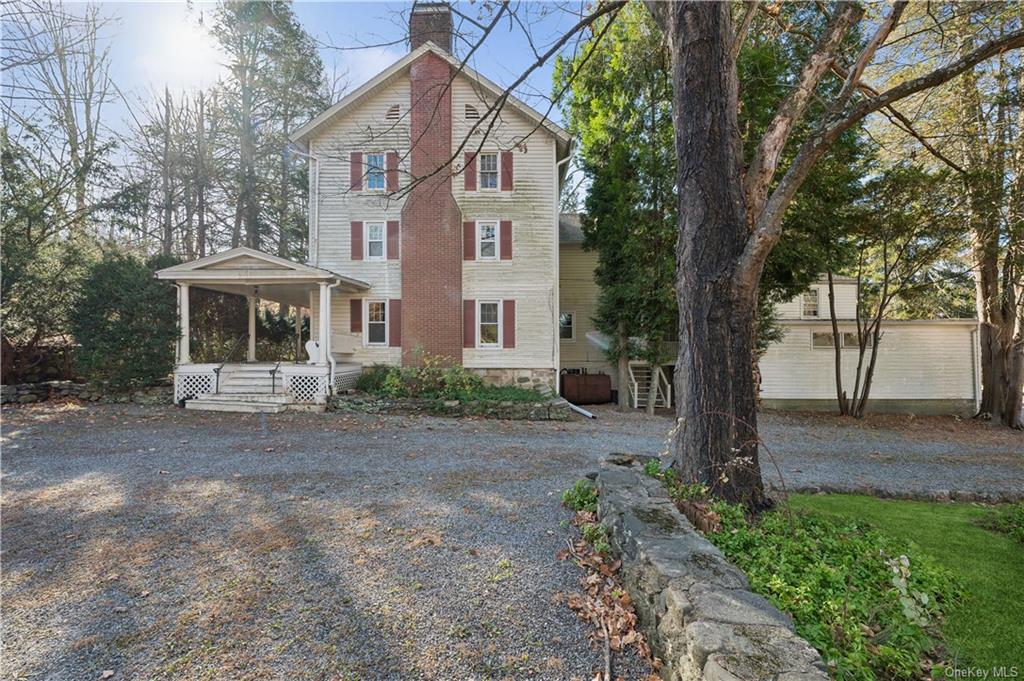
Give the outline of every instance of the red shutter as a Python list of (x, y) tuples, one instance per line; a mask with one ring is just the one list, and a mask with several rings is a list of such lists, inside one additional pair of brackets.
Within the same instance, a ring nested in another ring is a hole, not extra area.
[(513, 153), (509, 151), (507, 152), (501, 152), (501, 191), (512, 191), (514, 186), (514, 170)]
[(475, 222), (471, 221), (463, 222), (463, 260), (474, 260), (476, 255), (475, 240), (476, 235)]
[(363, 260), (363, 221), (353, 221), (350, 226), (351, 238), (351, 260)]
[(362, 152), (351, 152), (350, 157), (350, 189), (354, 191), (361, 191), (362, 187), (363, 169)]
[(389, 302), (388, 318), (389, 334), (389, 347), (401, 347), (402, 343), (401, 336), (401, 299), (391, 299)]
[(362, 332), (362, 299), (350, 299), (350, 332), (361, 334)]
[(395, 260), (399, 258), (399, 221), (387, 221), (387, 260)]
[(476, 154), (465, 151), (464, 158), (464, 187), (466, 191), (476, 191), (477, 185)]
[(514, 348), (516, 339), (515, 332), (516, 317), (515, 310), (515, 300), (502, 300), (503, 348)]
[(513, 256), (512, 237), (512, 222), (509, 220), (501, 220), (499, 224), (500, 230), (500, 259), (505, 260), (511, 260)]
[(398, 190), (398, 152), (387, 152), (386, 157), (386, 184), (388, 192), (394, 192)]
[(475, 324), (475, 300), (464, 300), (463, 307), (463, 348), (472, 348), (476, 346), (475, 337), (476, 333)]

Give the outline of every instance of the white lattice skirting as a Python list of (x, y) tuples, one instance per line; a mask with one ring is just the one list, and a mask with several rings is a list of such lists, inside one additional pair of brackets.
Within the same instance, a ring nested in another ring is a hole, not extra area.
[(285, 385), (285, 391), (289, 393), (298, 401), (311, 402), (320, 400), (325, 398), (327, 394), (327, 376), (323, 375), (287, 375), (284, 377)]
[(175, 401), (177, 402), (183, 399), (191, 399), (204, 394), (214, 393), (215, 377), (213, 373), (180, 373), (175, 375)]

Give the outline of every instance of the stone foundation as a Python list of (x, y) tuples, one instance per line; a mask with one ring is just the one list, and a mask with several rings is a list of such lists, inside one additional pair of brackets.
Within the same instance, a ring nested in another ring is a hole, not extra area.
[(450, 417), (475, 416), (498, 419), (542, 421), (550, 420), (563, 421), (570, 419), (571, 411), (567, 402), (560, 398), (534, 402), (480, 400), (467, 401), (417, 398), (389, 398), (359, 393), (332, 396), (328, 405), (330, 410), (345, 413), (446, 416)]
[(486, 384), (500, 386), (514, 386), (532, 389), (552, 394), (556, 394), (557, 371), (553, 369), (486, 369), (472, 368), (468, 370), (481, 376)]
[(622, 562), (622, 576), (654, 653), (665, 663), (659, 674), (667, 681), (825, 681), (829, 678), (818, 652), (796, 634), (790, 617), (772, 606), (765, 598), (750, 591), (746, 575), (727, 561), (720, 550), (703, 537), (677, 509), (658, 480), (645, 475), (633, 458), (610, 457), (597, 475), (599, 519), (609, 532), (611, 545)]
[(41, 402), (53, 399), (71, 398), (90, 402), (113, 403), (163, 404), (170, 404), (173, 398), (173, 386), (153, 386), (126, 392), (113, 392), (101, 386), (63, 381), (49, 381), (48, 382), (8, 385), (0, 386), (0, 404), (24, 404)]

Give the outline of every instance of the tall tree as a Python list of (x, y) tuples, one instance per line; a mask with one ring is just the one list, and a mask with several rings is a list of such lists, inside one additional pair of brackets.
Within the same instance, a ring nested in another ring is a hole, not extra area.
[[(848, 63), (843, 38), (865, 20), (862, 6), (842, 2), (830, 7), (827, 24), (746, 164), (738, 124), (739, 98), (735, 56), (744, 35), (733, 30), (732, 7), (721, 2), (647, 3), (666, 36), (672, 58), (679, 208), (679, 240), (677, 248), (677, 291), (682, 339), (675, 372), (678, 422), (674, 446), (685, 477), (705, 482), (722, 497), (757, 507), (765, 503), (756, 436), (756, 406), (751, 376), (758, 287), (767, 259), (781, 235), (783, 217), (810, 171), (842, 135), (871, 113), (890, 107), (901, 99), (951, 80), (987, 59), (1024, 45), (1024, 30), (1019, 28), (950, 57), (947, 63), (876, 94), (862, 84), (862, 75), (896, 28), (907, 4), (898, 2), (874, 23), (874, 30)], [(797, 124), (807, 120), (816, 91), (834, 66), (842, 75), (842, 86), (819, 117), (809, 123), (810, 133), (790, 161), (783, 164), (783, 151)]]

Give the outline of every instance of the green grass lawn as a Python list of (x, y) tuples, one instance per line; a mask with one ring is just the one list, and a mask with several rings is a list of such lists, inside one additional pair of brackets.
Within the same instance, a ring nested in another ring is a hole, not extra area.
[(885, 533), (914, 542), (926, 553), (957, 575), (966, 590), (963, 602), (950, 610), (944, 628), (950, 661), (960, 668), (968, 665), (986, 668), (1015, 665), (1024, 668), (1024, 547), (1007, 536), (979, 527), (975, 521), (993, 512), (990, 508), (967, 503), (940, 503), (877, 499), (872, 497), (848, 495), (793, 495), (793, 507), (811, 509), (830, 515), (856, 519), (871, 523)]

